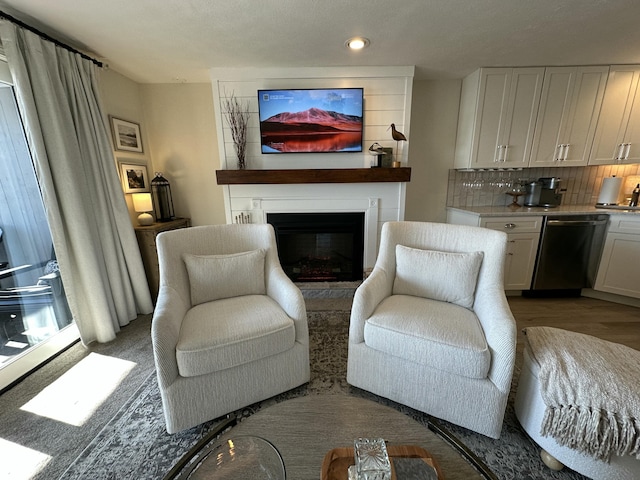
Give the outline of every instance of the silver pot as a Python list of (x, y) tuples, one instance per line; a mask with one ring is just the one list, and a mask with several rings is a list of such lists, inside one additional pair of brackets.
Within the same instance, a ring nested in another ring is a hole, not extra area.
[(537, 181), (533, 181), (525, 185), (526, 191), (523, 201), (523, 206), (536, 206), (539, 204), (541, 191), (542, 191), (542, 183)]

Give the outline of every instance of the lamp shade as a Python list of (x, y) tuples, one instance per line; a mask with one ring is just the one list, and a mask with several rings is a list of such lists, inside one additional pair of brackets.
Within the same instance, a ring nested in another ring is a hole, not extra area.
[(138, 223), (142, 226), (147, 226), (152, 225), (154, 221), (153, 216), (149, 212), (153, 211), (152, 199), (150, 193), (137, 193), (132, 195), (132, 199), (134, 210), (140, 214), (138, 217)]
[(132, 195), (132, 199), (133, 203), (134, 211), (139, 212), (149, 212), (153, 211), (152, 201), (150, 193), (136, 193)]

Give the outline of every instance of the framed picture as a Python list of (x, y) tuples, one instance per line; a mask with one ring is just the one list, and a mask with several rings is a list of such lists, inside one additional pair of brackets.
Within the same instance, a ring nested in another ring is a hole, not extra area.
[(119, 160), (119, 170), (123, 185), (123, 189), (125, 194), (134, 193), (150, 192), (150, 179), (148, 173), (147, 164), (143, 162), (124, 160)]
[(140, 125), (136, 123), (124, 120), (114, 117), (110, 117), (113, 132), (115, 148), (118, 150), (142, 153), (143, 152), (141, 135), (140, 130)]

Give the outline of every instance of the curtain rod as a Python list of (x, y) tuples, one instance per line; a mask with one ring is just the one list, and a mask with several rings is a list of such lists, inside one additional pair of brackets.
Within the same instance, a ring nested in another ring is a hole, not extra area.
[(0, 17), (4, 18), (16, 24), (21, 27), (30, 31), (62, 48), (79, 55), (83, 58), (92, 62), (99, 67), (103, 67), (103, 63), (85, 54), (70, 46), (59, 41), (45, 33), (40, 31), (35, 28), (30, 26), (10, 15), (0, 10)]

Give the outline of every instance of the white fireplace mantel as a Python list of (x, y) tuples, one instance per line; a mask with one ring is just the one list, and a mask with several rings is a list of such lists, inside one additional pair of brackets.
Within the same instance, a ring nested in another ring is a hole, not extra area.
[(267, 213), (312, 213), (363, 212), (365, 217), (364, 268), (373, 268), (377, 253), (380, 231), (384, 222), (403, 220), (404, 214), (405, 182), (384, 182), (379, 183), (295, 184), (271, 184), (225, 185), (224, 189), (228, 189), (226, 197), (228, 201), (227, 222), (232, 224), (235, 218), (250, 218), (251, 223), (266, 223)]

